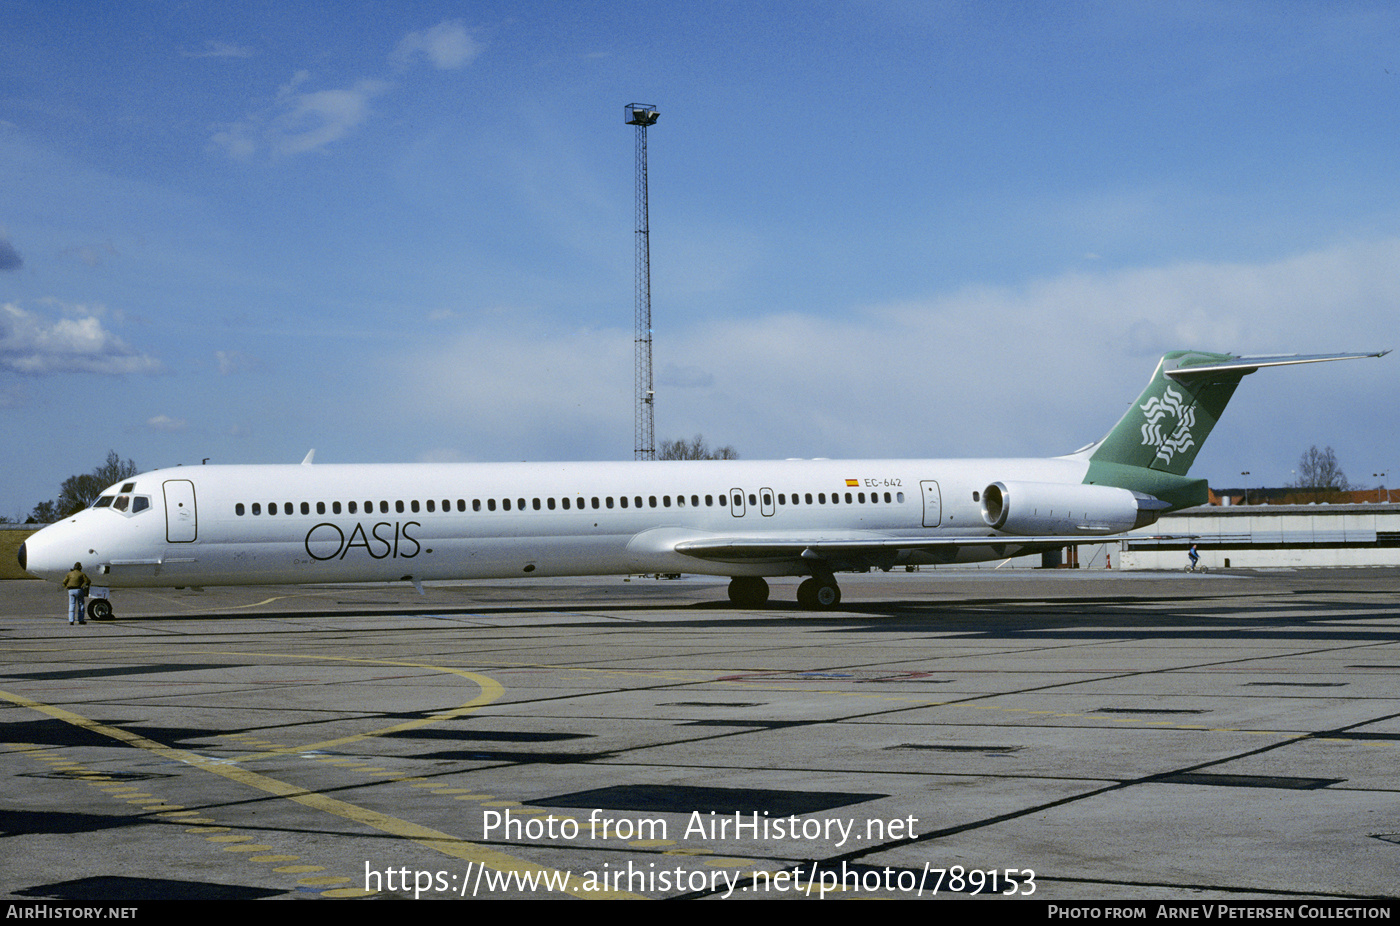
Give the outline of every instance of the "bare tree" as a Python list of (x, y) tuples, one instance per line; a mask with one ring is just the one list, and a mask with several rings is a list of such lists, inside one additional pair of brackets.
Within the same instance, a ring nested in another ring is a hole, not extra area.
[(657, 460), (729, 460), (738, 459), (739, 455), (731, 445), (712, 449), (708, 447), (702, 434), (697, 434), (692, 440), (662, 440), (657, 455)]
[(1300, 458), (1297, 470), (1297, 478), (1289, 487), (1318, 491), (1323, 490), (1347, 491), (1351, 486), (1344, 472), (1338, 463), (1333, 448), (1329, 446), (1321, 450), (1314, 444)]
[(114, 484), (137, 474), (138, 470), (133, 460), (122, 460), (114, 450), (109, 452), (105, 462), (90, 473), (71, 476), (63, 481), (58, 499), (38, 503), (29, 518), (31, 522), (52, 523), (69, 516), (91, 505), (103, 490)]

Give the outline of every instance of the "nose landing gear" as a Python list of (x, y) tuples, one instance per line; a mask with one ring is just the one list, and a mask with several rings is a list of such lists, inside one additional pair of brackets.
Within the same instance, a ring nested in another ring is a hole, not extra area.
[(89, 590), (89, 601), (87, 607), (88, 616), (95, 621), (109, 621), (114, 619), (114, 612), (108, 596), (108, 589), (94, 587)]

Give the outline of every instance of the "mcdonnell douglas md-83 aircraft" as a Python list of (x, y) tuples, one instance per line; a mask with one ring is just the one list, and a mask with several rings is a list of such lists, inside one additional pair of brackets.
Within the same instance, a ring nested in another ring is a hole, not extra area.
[[(1044, 459), (638, 462), (357, 465), (253, 465), (215, 465), (156, 470), (113, 485), (88, 509), (32, 535), (18, 551), (22, 569), (58, 581), (79, 561), (94, 574), (95, 584), (112, 588), (407, 580), (422, 591), (422, 580), (663, 573), (730, 576), (729, 597), (739, 607), (761, 607), (768, 598), (767, 576), (806, 576), (796, 595), (805, 609), (831, 609), (841, 601), (835, 572), (904, 565), (978, 562), (1049, 550), (1149, 525), (1163, 512), (1206, 503), (1207, 480), (1187, 478), (1187, 471), (1242, 377), (1260, 368), (1384, 355), (1380, 353), (1244, 357), (1180, 350), (1164, 355), (1145, 391), (1104, 439), (1066, 456)], [(107, 600), (95, 598), (95, 616), (111, 616)]]

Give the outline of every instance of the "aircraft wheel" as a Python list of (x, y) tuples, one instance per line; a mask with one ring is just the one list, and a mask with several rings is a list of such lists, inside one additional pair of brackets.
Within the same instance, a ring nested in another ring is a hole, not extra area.
[(109, 601), (99, 598), (90, 601), (88, 607), (88, 613), (91, 619), (95, 621), (105, 621), (113, 619), (113, 609)]
[(734, 605), (741, 608), (759, 608), (765, 605), (769, 596), (769, 588), (767, 583), (762, 577), (733, 577), (729, 585), (728, 590), (729, 598)]
[(799, 585), (797, 593), (797, 599), (800, 606), (805, 609), (812, 610), (830, 610), (835, 608), (841, 600), (841, 594), (838, 586), (834, 580), (824, 580), (810, 577)]
[(830, 610), (835, 608), (839, 605), (841, 598), (839, 586), (833, 581), (820, 581), (814, 591), (813, 598), (816, 610)]

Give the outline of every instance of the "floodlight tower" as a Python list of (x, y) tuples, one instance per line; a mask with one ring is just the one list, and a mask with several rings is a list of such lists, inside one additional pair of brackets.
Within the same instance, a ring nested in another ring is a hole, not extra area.
[(650, 293), (648, 196), (647, 169), (647, 128), (657, 121), (660, 112), (652, 105), (632, 103), (626, 106), (626, 124), (636, 126), (636, 238), (635, 353), (636, 359), (635, 382), (636, 404), (635, 437), (635, 460), (655, 460), (654, 411), (654, 395), (652, 369), (652, 337)]

